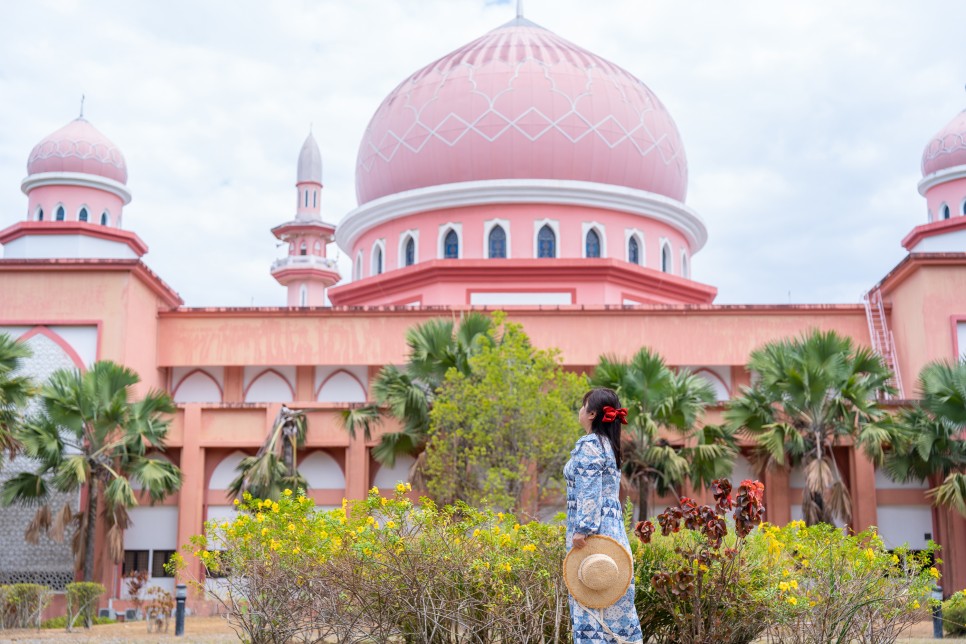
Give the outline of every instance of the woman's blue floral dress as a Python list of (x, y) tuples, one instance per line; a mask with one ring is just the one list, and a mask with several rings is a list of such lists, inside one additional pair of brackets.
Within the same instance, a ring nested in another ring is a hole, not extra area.
[[(609, 440), (590, 433), (578, 440), (564, 469), (567, 486), (567, 514), (566, 547), (570, 550), (574, 533), (579, 532), (587, 535), (600, 534), (612, 537), (630, 551), (623, 519), (623, 513), (618, 496), (620, 476)], [(635, 589), (633, 580), (625, 595), (614, 604), (603, 609), (589, 609), (580, 604), (571, 596), (569, 600), (574, 644), (614, 644), (639, 643), (643, 640), (639, 619), (634, 604)]]

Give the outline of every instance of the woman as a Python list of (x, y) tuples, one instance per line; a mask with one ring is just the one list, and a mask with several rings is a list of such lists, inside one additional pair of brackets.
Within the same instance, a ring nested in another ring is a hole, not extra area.
[[(566, 542), (567, 550), (584, 548), (587, 536), (598, 534), (614, 538), (630, 551), (624, 524), (622, 508), (618, 498), (621, 456), (620, 435), (622, 424), (626, 424), (626, 409), (620, 409), (618, 397), (614, 391), (604, 388), (596, 388), (586, 393), (578, 414), (579, 422), (587, 434), (578, 440), (564, 469), (567, 486), (567, 521)], [(635, 644), (643, 641), (640, 623), (634, 604), (635, 590), (633, 581), (626, 592), (615, 604), (602, 609), (592, 609), (581, 605), (571, 594), (569, 601), (574, 644), (596, 643)]]

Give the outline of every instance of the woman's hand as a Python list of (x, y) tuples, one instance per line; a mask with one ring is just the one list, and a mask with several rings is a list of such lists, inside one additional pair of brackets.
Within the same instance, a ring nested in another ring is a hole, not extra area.
[(574, 549), (581, 549), (586, 546), (586, 535), (579, 533), (574, 533), (572, 541), (572, 545)]

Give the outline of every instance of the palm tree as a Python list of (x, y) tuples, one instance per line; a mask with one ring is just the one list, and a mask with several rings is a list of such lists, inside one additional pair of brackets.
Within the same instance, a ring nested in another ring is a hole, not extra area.
[(292, 410), (283, 405), (277, 415), (271, 431), (257, 454), (243, 459), (236, 468), (239, 473), (229, 486), (229, 490), (236, 498), (246, 491), (256, 498), (277, 500), (284, 489), (306, 489), (307, 485), (297, 468), (296, 457), (297, 449), (304, 445), (306, 436), (306, 418), (303, 410)]
[(888, 382), (893, 375), (880, 356), (868, 348), (855, 346), (851, 339), (830, 331), (813, 330), (799, 338), (768, 343), (752, 352), (748, 366), (753, 374), (753, 386), (742, 388), (742, 395), (729, 403), (724, 417), (734, 430), (743, 431), (756, 442), (755, 459), (760, 466), (802, 466), (805, 476), (802, 509), (806, 524), (833, 523), (836, 517), (845, 522), (851, 522), (851, 498), (834, 456), (833, 449), (849, 439), (876, 463), (881, 463), (889, 437), (888, 418), (875, 401), (879, 395), (893, 392)]
[[(648, 501), (653, 491), (663, 495), (676, 494), (679, 487), (689, 479), (697, 488), (707, 487), (713, 480), (730, 474), (738, 450), (733, 435), (726, 427), (707, 425), (698, 427), (698, 421), (706, 408), (716, 400), (713, 388), (706, 381), (687, 370), (675, 371), (668, 367), (661, 356), (645, 347), (640, 349), (628, 362), (612, 356), (602, 356), (591, 377), (591, 385), (614, 389), (628, 410), (627, 438), (622, 449), (625, 481), (638, 491), (638, 519), (643, 520), (649, 515)], [(677, 440), (672, 444), (667, 435), (676, 436)]]
[[(117, 564), (123, 559), (123, 532), (130, 524), (127, 510), (139, 504), (130, 482), (138, 483), (149, 494), (152, 504), (181, 488), (181, 472), (166, 459), (151, 456), (149, 450), (162, 453), (174, 405), (165, 392), (151, 391), (142, 400), (132, 401), (132, 388), (141, 380), (132, 370), (109, 361), (99, 361), (86, 372), (65, 369), (54, 372), (39, 394), (40, 407), (14, 434), (26, 456), (38, 460), (35, 472), (23, 472), (5, 482), (0, 490), (0, 502), (6, 505), (16, 502), (26, 506), (40, 506), (25, 536), (34, 544), (42, 533), (62, 541), (69, 525), (76, 528), (73, 545), (76, 564), (88, 582), (93, 579), (94, 535), (98, 515), (106, 523), (108, 554)], [(51, 492), (75, 493), (87, 485), (87, 502), (84, 511), (74, 513), (68, 502), (52, 519)]]
[(23, 414), (30, 397), (35, 393), (33, 381), (27, 376), (17, 374), (24, 360), (30, 357), (31, 351), (26, 345), (18, 342), (6, 334), (0, 334), (0, 452), (6, 451), (11, 458), (16, 454), (17, 444), (13, 434), (23, 421)]
[[(430, 411), (437, 391), (449, 369), (456, 369), (464, 374), (469, 374), (469, 358), (477, 353), (484, 344), (492, 340), (491, 331), (494, 327), (494, 320), (480, 313), (470, 312), (461, 319), (457, 327), (452, 319), (431, 319), (408, 330), (405, 338), (409, 351), (407, 363), (401, 367), (390, 365), (383, 367), (373, 381), (372, 396), (374, 403), (347, 410), (343, 415), (344, 427), (353, 438), (361, 428), (367, 441), (371, 439), (371, 430), (387, 415), (397, 419), (401, 425), (400, 431), (384, 433), (371, 453), (376, 461), (391, 467), (399, 455), (414, 455), (421, 452), (426, 443)], [(409, 478), (418, 475), (418, 462)]]
[(918, 405), (899, 410), (894, 428), (892, 448), (886, 454), (884, 467), (893, 479), (902, 482), (914, 480), (923, 481), (937, 474), (943, 481), (928, 493), (936, 505), (950, 506), (966, 517), (966, 391), (966, 358), (954, 364), (943, 361), (934, 362), (925, 366), (919, 375), (918, 386), (922, 398)]

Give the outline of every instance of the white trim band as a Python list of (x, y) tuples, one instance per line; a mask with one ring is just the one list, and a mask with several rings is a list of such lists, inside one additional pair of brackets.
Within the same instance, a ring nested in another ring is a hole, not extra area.
[(28, 194), (32, 190), (36, 188), (53, 185), (70, 186), (75, 186), (98, 189), (111, 193), (119, 197), (126, 206), (131, 200), (131, 192), (125, 185), (115, 180), (93, 174), (72, 172), (46, 172), (27, 176), (22, 182), (21, 189), (24, 194)]
[(640, 215), (668, 224), (680, 231), (689, 239), (693, 254), (702, 248), (707, 240), (707, 230), (700, 216), (684, 204), (668, 197), (654, 193), (620, 186), (582, 181), (535, 179), (503, 179), (463, 182), (420, 188), (386, 196), (366, 203), (349, 212), (337, 227), (336, 243), (348, 253), (362, 234), (374, 227), (400, 217), (435, 210), (493, 204), (544, 204), (584, 206)]
[(922, 178), (918, 184), (918, 190), (921, 195), (925, 196), (926, 192), (933, 187), (940, 184), (959, 179), (966, 178), (966, 165), (958, 165), (931, 173)]

